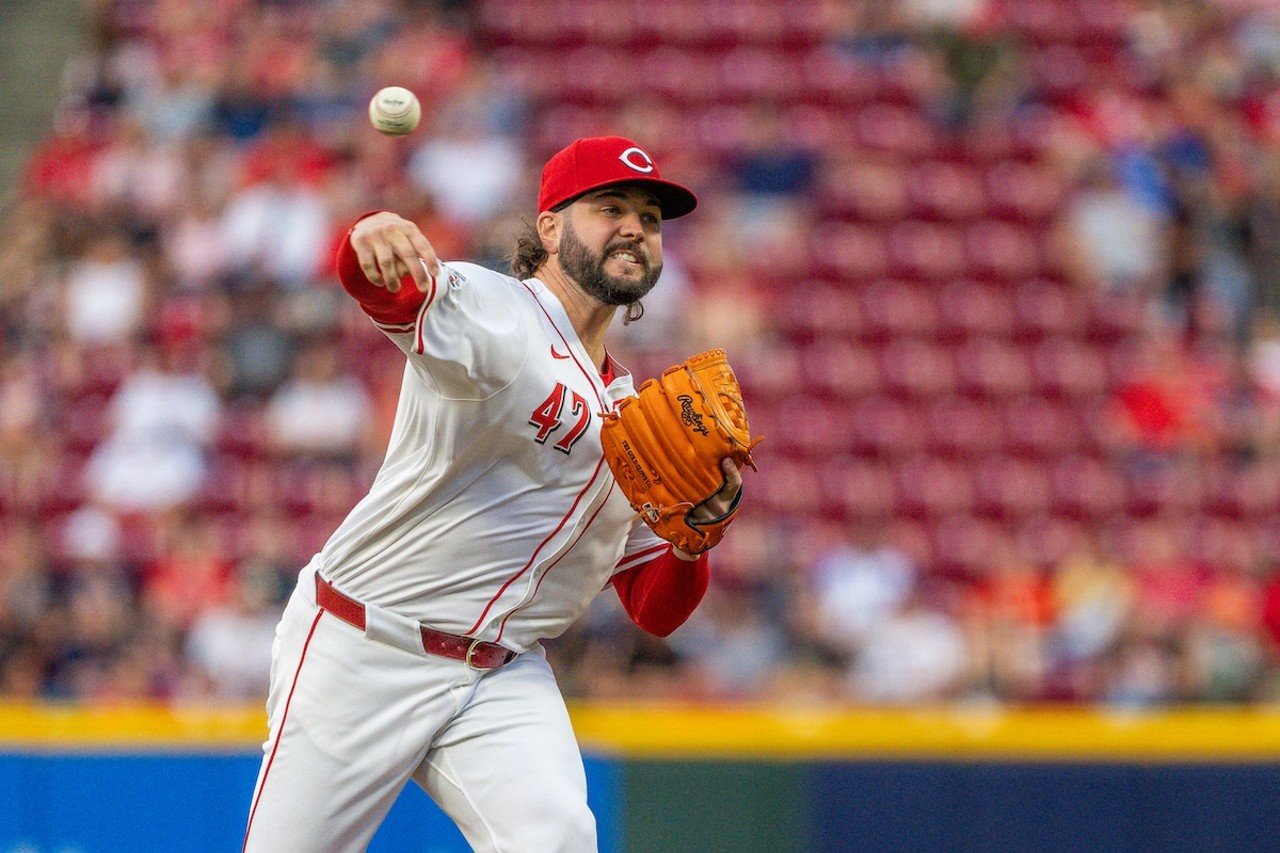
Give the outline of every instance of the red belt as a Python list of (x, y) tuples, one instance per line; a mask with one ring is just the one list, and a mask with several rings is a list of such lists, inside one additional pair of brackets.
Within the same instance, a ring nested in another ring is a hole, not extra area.
[[(462, 661), (473, 668), (487, 670), (499, 668), (515, 658), (517, 653), (498, 644), (446, 633), (420, 626), (420, 631), (423, 649), (428, 653)], [(365, 606), (335, 589), (331, 584), (316, 574), (316, 602), (319, 607), (362, 631), (366, 628)]]

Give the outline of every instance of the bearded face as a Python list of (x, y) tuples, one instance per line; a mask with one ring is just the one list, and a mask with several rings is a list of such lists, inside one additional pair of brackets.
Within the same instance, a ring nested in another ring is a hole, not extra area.
[[(598, 255), (579, 239), (566, 215), (560, 243), (559, 263), (568, 275), (589, 295), (604, 304), (619, 306), (636, 302), (649, 293), (656, 283), (662, 270), (662, 262), (652, 263), (646, 247), (641, 242), (619, 239), (608, 243)], [(625, 270), (620, 274), (612, 274), (604, 268), (611, 261)]]

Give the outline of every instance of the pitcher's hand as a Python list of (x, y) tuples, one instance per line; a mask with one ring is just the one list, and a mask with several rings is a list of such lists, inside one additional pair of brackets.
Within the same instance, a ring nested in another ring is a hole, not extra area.
[(350, 235), (351, 246), (355, 250), (361, 269), (370, 282), (394, 293), (399, 291), (404, 275), (410, 276), (418, 290), (425, 292), (433, 279), (440, 275), (440, 262), (432, 246), (415, 224), (392, 212), (383, 211), (361, 219), (353, 228)]

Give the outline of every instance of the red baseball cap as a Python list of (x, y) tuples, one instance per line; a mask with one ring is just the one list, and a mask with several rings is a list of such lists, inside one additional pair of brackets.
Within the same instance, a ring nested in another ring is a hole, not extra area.
[(546, 164), (542, 173), (539, 196), (539, 212), (544, 212), (591, 191), (615, 184), (641, 184), (657, 196), (664, 220), (686, 215), (696, 207), (697, 199), (693, 192), (681, 185), (662, 178), (654, 160), (637, 143), (622, 137), (590, 137), (579, 139), (555, 154)]

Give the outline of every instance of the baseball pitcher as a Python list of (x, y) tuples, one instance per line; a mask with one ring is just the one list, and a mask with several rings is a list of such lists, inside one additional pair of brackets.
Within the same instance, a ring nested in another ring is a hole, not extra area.
[(388, 453), (371, 489), (302, 572), (276, 633), (268, 706), (270, 729), (248, 819), (243, 849), (263, 851), (362, 851), (407, 781), (420, 785), (457, 824), (475, 850), (514, 851), (595, 850), (595, 821), (587, 806), (584, 770), (565, 706), (539, 641), (562, 634), (604, 587), (612, 586), (632, 621), (662, 637), (682, 624), (704, 596), (710, 574), (706, 555), (734, 517), (752, 445), (736, 382), (721, 351), (698, 355), (638, 389), (606, 350), (606, 333), (619, 307), (633, 311), (662, 270), (662, 223), (694, 211), (694, 193), (662, 177), (653, 159), (630, 139), (581, 138), (552, 157), (542, 172), (537, 220), (519, 241), (509, 276), (467, 263), (441, 262), (418, 227), (392, 212), (374, 212), (355, 222), (337, 257), (342, 285), (407, 359)]

